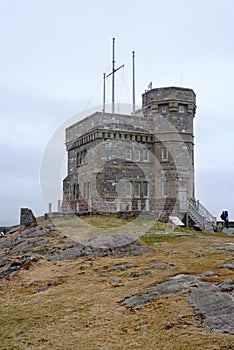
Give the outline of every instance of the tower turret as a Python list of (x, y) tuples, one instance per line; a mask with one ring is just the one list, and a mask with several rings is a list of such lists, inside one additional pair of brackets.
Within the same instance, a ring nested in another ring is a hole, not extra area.
[[(174, 212), (179, 213), (186, 212), (188, 200), (194, 199), (194, 148), (193, 119), (195, 115), (196, 107), (196, 95), (192, 89), (177, 87), (166, 87), (164, 88), (158, 88), (147, 91), (143, 94), (142, 103), (144, 117), (152, 122), (154, 138), (154, 153), (161, 171), (157, 171), (160, 176), (155, 176), (156, 202), (166, 201), (169, 213), (173, 208)], [(162, 210), (166, 215), (166, 211)]]

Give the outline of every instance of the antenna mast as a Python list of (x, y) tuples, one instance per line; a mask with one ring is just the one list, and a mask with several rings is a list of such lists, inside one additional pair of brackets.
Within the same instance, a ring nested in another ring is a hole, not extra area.
[(112, 75), (112, 111), (113, 117), (115, 114), (115, 73), (125, 65), (123, 65), (121, 66), (116, 69), (115, 68), (115, 38), (113, 38), (113, 51), (112, 68), (112, 72), (105, 77), (110, 77), (108, 76)]
[(106, 73), (103, 73), (103, 114), (105, 114), (105, 85)]
[(135, 100), (135, 53), (133, 50), (132, 54), (132, 58), (133, 70), (133, 115), (135, 115), (135, 106), (136, 108)]

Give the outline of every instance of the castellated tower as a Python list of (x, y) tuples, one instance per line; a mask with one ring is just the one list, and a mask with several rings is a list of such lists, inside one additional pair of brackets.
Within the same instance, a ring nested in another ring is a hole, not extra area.
[(176, 87), (166, 87), (153, 89), (145, 92), (142, 97), (142, 102), (143, 112), (146, 119), (151, 120), (154, 138), (154, 151), (156, 162), (157, 174), (155, 177), (155, 203), (151, 204), (155, 208), (164, 202), (164, 209), (160, 208), (161, 212), (161, 219), (168, 217), (170, 211), (180, 217), (187, 211), (188, 201), (194, 200), (194, 147), (193, 120), (196, 110), (196, 95), (192, 89)]
[(182, 219), (187, 211), (188, 203), (194, 200), (194, 163), (193, 120), (196, 108), (194, 90), (175, 87), (153, 89), (145, 92), (142, 97), (142, 112), (129, 115), (97, 112), (78, 122), (66, 129), (66, 144), (68, 155), (68, 174), (63, 183), (64, 198), (62, 208), (63, 212), (74, 212), (79, 213), (88, 212), (117, 213), (150, 215), (162, 221), (168, 221), (169, 215), (175, 215)]

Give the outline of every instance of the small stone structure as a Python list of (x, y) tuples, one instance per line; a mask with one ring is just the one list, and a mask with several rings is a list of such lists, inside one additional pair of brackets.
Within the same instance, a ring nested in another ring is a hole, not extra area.
[(20, 226), (24, 227), (25, 228), (35, 227), (37, 225), (37, 221), (31, 209), (25, 208), (21, 208), (20, 219)]

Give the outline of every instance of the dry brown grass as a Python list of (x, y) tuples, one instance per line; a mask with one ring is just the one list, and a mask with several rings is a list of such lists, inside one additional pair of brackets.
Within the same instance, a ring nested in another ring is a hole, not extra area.
[[(62, 233), (66, 235), (75, 240), (90, 238), (99, 235), (121, 232), (121, 233), (125, 232), (129, 233), (132, 232), (137, 233), (135, 232), (143, 233), (148, 231), (151, 229), (155, 230), (155, 224), (160, 226), (164, 231), (166, 227), (166, 224), (156, 224), (155, 221), (153, 220), (145, 220), (141, 218), (129, 219), (125, 219), (121, 218), (116, 215), (110, 215), (108, 216), (102, 215), (92, 216), (84, 216), (80, 217), (76, 216), (64, 218), (53, 219), (53, 222)], [(159, 226), (156, 228), (159, 229)]]
[[(234, 241), (232, 237), (224, 237), (214, 234), (203, 235), (199, 233), (194, 233), (187, 236), (165, 236), (167, 244), (154, 247), (154, 251), (143, 256), (82, 258), (70, 261), (52, 262), (42, 259), (31, 265), (28, 270), (22, 270), (13, 278), (9, 281), (8, 286), (0, 289), (1, 302), (0, 307), (0, 350), (42, 350), (46, 349), (71, 350), (99, 349), (106, 350), (135, 349), (156, 350), (209, 349), (234, 349), (234, 335), (212, 332), (202, 326), (200, 317), (187, 301), (188, 293), (176, 293), (158, 298), (150, 305), (142, 309), (133, 311), (120, 305), (121, 299), (145, 291), (149, 286), (163, 281), (167, 278), (180, 273), (199, 273), (209, 270), (215, 272), (217, 276), (207, 277), (206, 281), (219, 282), (229, 278), (233, 278), (233, 271), (225, 269), (219, 269), (218, 265), (234, 259), (230, 252), (218, 253), (209, 249), (210, 247)], [(107, 273), (108, 269), (120, 264), (133, 263), (138, 267)], [(36, 290), (52, 281), (56, 281), (58, 285), (40, 293)], [(147, 269), (156, 263), (171, 264), (168, 269)], [(110, 284), (111, 278), (121, 278), (118, 288)], [(155, 240), (162, 241), (163, 236), (154, 235), (149, 244)], [(68, 230), (73, 228), (68, 223), (61, 230)], [(205, 258), (196, 258), (195, 253), (202, 253)], [(38, 285), (32, 285), (36, 280)], [(166, 327), (169, 321), (171, 327)]]

